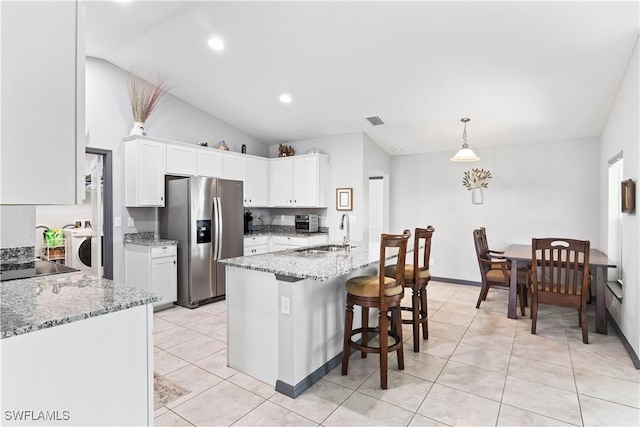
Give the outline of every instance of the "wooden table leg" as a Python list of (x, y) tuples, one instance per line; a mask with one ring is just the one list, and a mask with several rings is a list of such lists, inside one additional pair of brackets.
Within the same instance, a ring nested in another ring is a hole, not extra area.
[(511, 271), (509, 292), (508, 313), (508, 318), (517, 318), (517, 279), (518, 263), (516, 259), (511, 259)]
[(596, 333), (607, 335), (608, 334), (606, 310), (605, 297), (605, 288), (604, 267), (599, 267), (596, 268), (596, 315)]

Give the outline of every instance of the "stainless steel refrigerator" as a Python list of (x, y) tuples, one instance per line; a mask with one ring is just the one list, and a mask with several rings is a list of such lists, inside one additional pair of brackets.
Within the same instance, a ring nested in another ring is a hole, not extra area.
[(178, 304), (185, 307), (194, 308), (225, 295), (226, 291), (225, 274), (225, 266), (217, 261), (243, 255), (243, 181), (237, 181), (203, 177), (176, 178), (168, 177), (166, 184), (165, 208), (159, 208), (160, 237), (178, 241)]

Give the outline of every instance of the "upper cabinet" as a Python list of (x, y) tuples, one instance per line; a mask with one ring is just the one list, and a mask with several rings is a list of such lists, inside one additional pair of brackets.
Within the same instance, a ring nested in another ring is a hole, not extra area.
[(150, 137), (129, 136), (123, 139), (125, 146), (125, 206), (130, 207), (164, 207), (165, 175), (190, 176), (204, 176), (243, 181), (243, 202), (245, 207), (327, 207), (328, 175), (328, 156), (321, 154), (312, 154), (272, 159), (202, 147)]
[(202, 176), (221, 178), (223, 177), (223, 153), (217, 149), (204, 148), (197, 148), (197, 175)]
[(166, 167), (166, 144), (160, 142), (132, 137), (127, 137), (125, 141), (125, 207), (164, 207), (164, 183)]
[(268, 198), (268, 159), (251, 156), (245, 154), (227, 153), (224, 156), (224, 169), (223, 178), (227, 179), (243, 181), (243, 203), (245, 207), (262, 207), (267, 206)]
[(197, 174), (197, 148), (184, 145), (170, 144), (166, 144), (166, 173), (169, 175), (192, 176)]
[(328, 156), (320, 154), (308, 154), (299, 156), (271, 159), (270, 164), (270, 204), (274, 207), (327, 207), (328, 173)]
[(244, 187), (245, 197), (244, 204), (248, 207), (256, 206), (257, 207), (263, 207), (268, 206), (268, 196), (269, 170), (268, 165), (269, 160), (265, 158), (247, 157), (246, 179)]
[(2, 149), (0, 164), (0, 204), (73, 204), (81, 202), (84, 196), (84, 85), (84, 55), (83, 4), (75, 1), (33, 2), (1, 1), (0, 6), (1, 26), (1, 99), (2, 121), (1, 131)]

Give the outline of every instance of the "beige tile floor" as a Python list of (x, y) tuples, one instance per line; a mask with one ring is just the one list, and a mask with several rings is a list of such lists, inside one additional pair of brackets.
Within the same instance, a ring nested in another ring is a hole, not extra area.
[(583, 344), (575, 310), (544, 306), (539, 309), (538, 335), (530, 335), (530, 318), (510, 319), (506, 318), (507, 290), (492, 289), (480, 310), (474, 308), (480, 288), (432, 281), (428, 289), (430, 339), (422, 343), (419, 354), (412, 352), (411, 328), (404, 329), (405, 349), (405, 370), (398, 371), (395, 354), (390, 357), (389, 390), (380, 390), (377, 357), (361, 359), (357, 353), (352, 356), (348, 376), (342, 376), (339, 366), (295, 400), (275, 392), (272, 387), (226, 366), (226, 311), (224, 302), (209, 304), (194, 310), (177, 307), (154, 314), (155, 371), (192, 392), (155, 411), (155, 425), (160, 426), (211, 426), (215, 425), (266, 426), (296, 425), (349, 426), (377, 425), (390, 426), (520, 426), (543, 425), (606, 426), (640, 426), (640, 376), (613, 330), (606, 336), (594, 333), (593, 307), (589, 306), (590, 345)]

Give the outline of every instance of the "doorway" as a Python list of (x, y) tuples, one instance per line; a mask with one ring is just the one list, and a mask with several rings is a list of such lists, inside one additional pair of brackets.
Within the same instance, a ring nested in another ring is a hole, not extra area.
[[(95, 250), (102, 250), (101, 256), (103, 261), (103, 277), (113, 280), (113, 200), (112, 151), (93, 147), (86, 147), (86, 153), (94, 155), (100, 158), (97, 163), (101, 163), (102, 169), (102, 185), (92, 182), (91, 197), (95, 199), (91, 201), (92, 211), (92, 217), (96, 217), (95, 209), (99, 209), (102, 213), (101, 224), (96, 224), (102, 231), (102, 246), (94, 242), (91, 246), (94, 253), (92, 262), (96, 262)], [(102, 194), (101, 200), (95, 200), (96, 194)], [(101, 191), (96, 191), (96, 186), (101, 187)]]
[(385, 174), (369, 177), (369, 234), (369, 242), (374, 242), (379, 241), (382, 233), (388, 232), (389, 228), (388, 189), (388, 176)]

